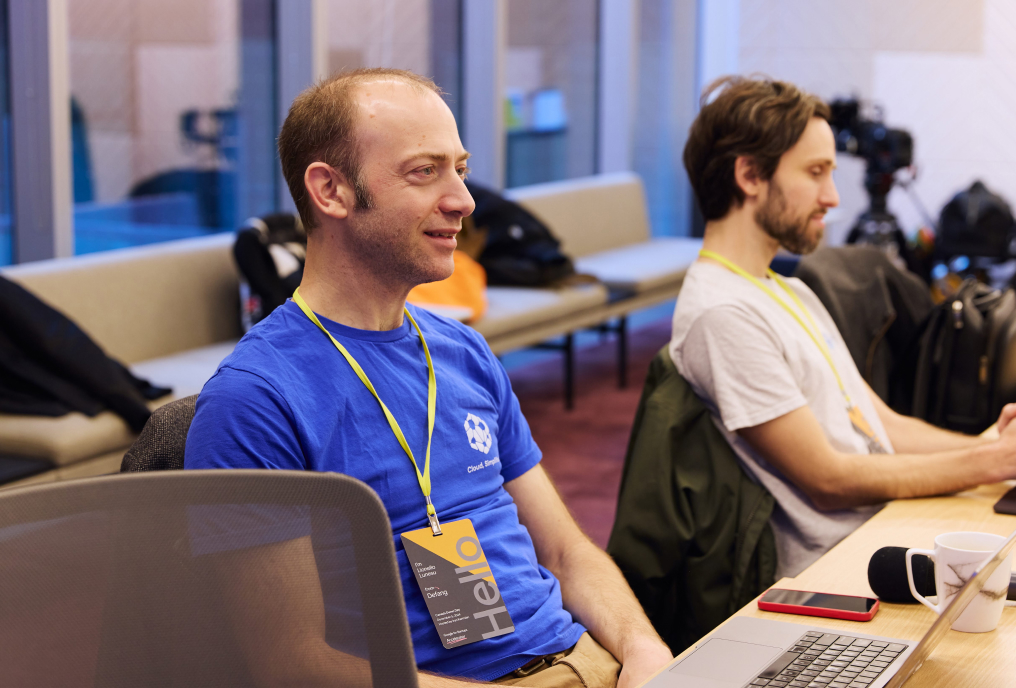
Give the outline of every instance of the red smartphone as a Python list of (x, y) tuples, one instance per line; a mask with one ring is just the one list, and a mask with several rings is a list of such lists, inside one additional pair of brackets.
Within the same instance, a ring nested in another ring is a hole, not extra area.
[(771, 588), (757, 601), (760, 610), (858, 621), (870, 621), (879, 609), (879, 600), (874, 598)]

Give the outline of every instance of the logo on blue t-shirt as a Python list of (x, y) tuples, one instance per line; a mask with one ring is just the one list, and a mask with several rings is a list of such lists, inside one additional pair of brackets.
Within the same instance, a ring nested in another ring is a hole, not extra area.
[(473, 414), (469, 412), (464, 423), (464, 427), (469, 441), (470, 447), (487, 455), (492, 445), (492, 437), (489, 428), (485, 422)]

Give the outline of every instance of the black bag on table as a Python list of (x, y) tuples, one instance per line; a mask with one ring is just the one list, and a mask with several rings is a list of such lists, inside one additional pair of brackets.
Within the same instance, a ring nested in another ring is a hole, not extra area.
[(953, 297), (935, 307), (930, 316), (921, 339), (915, 381), (913, 415), (941, 427), (972, 434), (980, 433), (996, 421), (1003, 405), (1016, 401), (1016, 293), (1012, 288), (1000, 291), (969, 278)]
[(545, 287), (575, 274), (574, 266), (570, 258), (561, 252), (560, 243), (544, 224), (521, 206), (488, 189), (467, 182), (467, 187), (477, 205), (472, 216), (478, 229), (487, 231), (486, 245), (478, 260), (486, 271), (488, 284), (501, 286)]
[(241, 323), (244, 332), (263, 319), (290, 297), (301, 282), (306, 253), (306, 235), (298, 216), (288, 213), (277, 213), (258, 218), (251, 218), (238, 230), (233, 249), (234, 258), (241, 276)]

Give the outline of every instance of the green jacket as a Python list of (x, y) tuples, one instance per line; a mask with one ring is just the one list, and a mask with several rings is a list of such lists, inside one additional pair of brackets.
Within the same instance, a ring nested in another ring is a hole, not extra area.
[(665, 346), (652, 361), (635, 418), (624, 467), (615, 522), (607, 550), (619, 566), (659, 634), (675, 653), (684, 650), (774, 583), (776, 564), (775, 542), (769, 522), (775, 503), (772, 495), (746, 475), (729, 445), (711, 420), (709, 412), (676, 369)]

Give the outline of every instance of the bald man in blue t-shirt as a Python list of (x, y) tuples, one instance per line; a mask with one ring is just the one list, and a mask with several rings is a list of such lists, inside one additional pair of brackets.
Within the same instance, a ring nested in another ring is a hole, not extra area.
[[(503, 368), (473, 329), (406, 305), (406, 295), (415, 285), (447, 278), (452, 273), (456, 236), (474, 204), (463, 183), (467, 159), (452, 115), (431, 81), (398, 70), (357, 70), (307, 90), (294, 103), (278, 140), (283, 171), (308, 233), (307, 261), (298, 295), (249, 332), (202, 391), (187, 443), (186, 468), (258, 467), (340, 472), (363, 480), (379, 494), (391, 520), (421, 687), (465, 685), (451, 676), (516, 685), (634, 688), (672, 659), (613, 562), (582, 534), (539, 464), (541, 458)], [(436, 518), (447, 527), (470, 520), (498, 585), (476, 592), (502, 606), (490, 608), (491, 633), (483, 640), (455, 647), (443, 646), (404, 548), (402, 536), (434, 526)], [(288, 581), (315, 575), (313, 552), (302, 538), (271, 544), (255, 561), (276, 563)], [(255, 664), (279, 653), (294, 673), (313, 664), (322, 685), (342, 677), (328, 675), (328, 657), (308, 658), (323, 646), (315, 639), (294, 636), (291, 646), (253, 655)], [(296, 587), (277, 586), (241, 615), (286, 624), (301, 607)], [(277, 664), (261, 667), (272, 677), (308, 684), (306, 675), (279, 676)], [(230, 582), (239, 587), (254, 573), (238, 565)], [(429, 443), (432, 458), (429, 477), (423, 459)], [(436, 403), (431, 417), (427, 396), (436, 388)], [(386, 420), (380, 402), (387, 406), (398, 427)]]

